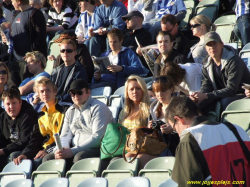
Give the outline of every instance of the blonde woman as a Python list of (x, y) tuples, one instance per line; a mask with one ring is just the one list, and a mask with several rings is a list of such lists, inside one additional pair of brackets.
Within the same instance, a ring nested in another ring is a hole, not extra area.
[(121, 112), (119, 118), (119, 123), (120, 123), (128, 129), (131, 130), (134, 128), (145, 127), (147, 127), (147, 123), (149, 114), (150, 114), (149, 109), (150, 102), (148, 93), (145, 81), (140, 77), (136, 75), (132, 75), (130, 76), (129, 76), (125, 84), (125, 101), (124, 108)]
[[(194, 62), (201, 64), (202, 64), (203, 60), (207, 57), (208, 54), (205, 49), (204, 39), (204, 35), (208, 32), (210, 31), (214, 31), (216, 27), (216, 25), (212, 23), (208, 17), (204, 15), (197, 15), (190, 20), (191, 29), (193, 33), (193, 35), (199, 38), (200, 38), (200, 40), (197, 44), (193, 45), (190, 49), (191, 50), (188, 56), (189, 59), (193, 58)], [(191, 56), (192, 54), (192, 58)]]

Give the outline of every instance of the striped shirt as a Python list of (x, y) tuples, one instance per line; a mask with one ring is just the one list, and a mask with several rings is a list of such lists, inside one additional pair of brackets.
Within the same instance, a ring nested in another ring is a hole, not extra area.
[(86, 39), (90, 38), (89, 37), (88, 32), (88, 30), (94, 27), (94, 15), (96, 11), (99, 8), (97, 7), (96, 6), (92, 14), (90, 16), (87, 11), (82, 12), (78, 20), (78, 24), (76, 28), (76, 31), (75, 32), (77, 36), (82, 36)]
[(183, 0), (159, 0), (157, 3), (156, 7), (157, 11), (156, 15), (156, 19), (159, 18), (160, 18), (167, 14), (172, 14), (174, 15), (183, 10), (186, 10), (185, 4), (184, 4)]
[(71, 8), (64, 6), (63, 5), (60, 13), (57, 13), (55, 9), (53, 8), (50, 9), (48, 15), (49, 17), (47, 22), (47, 26), (51, 27), (56, 26), (63, 26), (63, 27), (65, 30), (70, 29), (72, 28), (72, 30), (77, 22), (78, 17), (74, 15), (74, 13)]
[(250, 4), (249, 0), (237, 0), (236, 9), (236, 14), (237, 18), (245, 14), (249, 14), (250, 12)]

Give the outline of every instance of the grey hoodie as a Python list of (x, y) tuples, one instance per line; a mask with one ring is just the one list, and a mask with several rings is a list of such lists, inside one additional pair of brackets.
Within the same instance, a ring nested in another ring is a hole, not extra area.
[(208, 98), (219, 98), (232, 97), (236, 95), (238, 93), (244, 93), (244, 91), (241, 87), (243, 83), (247, 83), (250, 84), (250, 73), (247, 68), (247, 67), (244, 62), (237, 54), (236, 50), (230, 46), (224, 46), (222, 55), (221, 66), (221, 77), (225, 88), (218, 90), (217, 89), (214, 76), (213, 67), (214, 63), (212, 58), (208, 57), (204, 66), (203, 67), (202, 71), (203, 77), (201, 89), (200, 91), (203, 93), (207, 93)]

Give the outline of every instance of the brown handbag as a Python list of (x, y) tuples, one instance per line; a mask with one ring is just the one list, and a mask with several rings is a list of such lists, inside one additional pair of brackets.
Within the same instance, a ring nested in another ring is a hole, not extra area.
[(164, 141), (163, 143), (162, 137), (159, 135), (158, 130), (156, 130), (148, 128), (133, 128), (128, 136), (127, 134), (127, 139), (123, 152), (123, 157), (126, 162), (128, 162), (125, 156), (125, 150), (135, 155), (132, 160), (129, 161), (129, 163), (133, 162), (136, 158), (138, 154), (142, 153), (149, 154), (155, 156), (156, 156), (163, 152), (168, 146)]

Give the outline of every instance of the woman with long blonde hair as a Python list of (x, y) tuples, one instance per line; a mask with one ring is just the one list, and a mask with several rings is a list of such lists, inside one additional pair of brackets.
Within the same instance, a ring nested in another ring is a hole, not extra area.
[(124, 108), (121, 112), (121, 113), (119, 117), (119, 123), (120, 123), (124, 126), (130, 130), (137, 127), (137, 128), (142, 127), (147, 127), (147, 123), (149, 114), (150, 114), (149, 109), (150, 102), (148, 93), (145, 81), (140, 77), (136, 75), (132, 75), (130, 76), (129, 76), (125, 84), (125, 96), (124, 94), (125, 100)]

